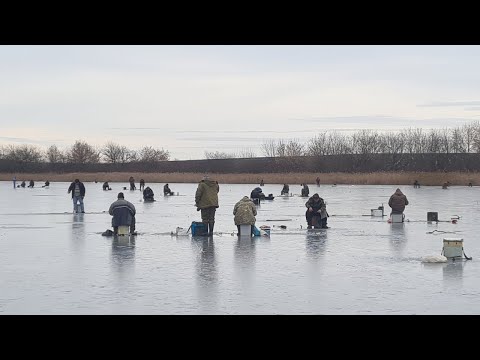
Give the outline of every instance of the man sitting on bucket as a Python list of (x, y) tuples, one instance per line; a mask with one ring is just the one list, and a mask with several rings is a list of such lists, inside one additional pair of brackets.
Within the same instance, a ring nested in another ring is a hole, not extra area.
[(328, 228), (327, 224), (327, 220), (328, 214), (326, 210), (326, 205), (323, 199), (318, 195), (320, 194), (316, 193), (304, 204), (307, 208), (306, 215), (307, 224), (309, 229), (316, 228)]
[(112, 221), (112, 226), (114, 230), (114, 235), (118, 235), (118, 226), (130, 226), (130, 234), (136, 235), (135, 230), (135, 218), (136, 210), (133, 204), (128, 201), (124, 199), (124, 195), (121, 191), (118, 196), (118, 200), (112, 203), (109, 209), (109, 214), (113, 216)]
[(403, 214), (406, 205), (410, 204), (409, 203), (407, 198), (398, 187), (395, 192), (390, 198), (388, 203), (389, 205), (392, 209), (391, 214)]
[(154, 198), (154, 194), (153, 190), (149, 187), (146, 187), (143, 192), (143, 198), (145, 202), (151, 202), (155, 201)]

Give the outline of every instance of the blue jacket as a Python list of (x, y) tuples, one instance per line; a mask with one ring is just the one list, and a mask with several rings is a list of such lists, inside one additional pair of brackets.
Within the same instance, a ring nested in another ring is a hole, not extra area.
[(123, 199), (119, 199), (110, 205), (109, 214), (113, 216), (112, 221), (112, 227), (121, 226), (130, 226), (132, 222), (132, 218), (136, 215), (136, 210), (133, 204)]

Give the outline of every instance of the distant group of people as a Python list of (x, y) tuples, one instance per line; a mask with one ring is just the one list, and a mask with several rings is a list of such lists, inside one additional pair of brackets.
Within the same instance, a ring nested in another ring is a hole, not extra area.
[[(201, 214), (201, 220), (206, 225), (208, 236), (213, 235), (216, 210), (219, 206), (218, 201), (219, 185), (217, 181), (211, 179), (206, 174), (198, 184), (195, 196), (195, 206)], [(233, 210), (234, 222), (240, 232), (240, 225), (251, 225), (252, 229), (255, 224), (257, 212), (255, 199), (267, 199), (260, 186), (252, 190), (250, 197), (245, 196), (235, 204)], [(124, 192), (120, 192), (117, 196), (117, 200), (110, 205), (109, 212), (112, 217), (113, 234), (118, 234), (118, 226), (130, 226), (130, 233), (135, 233), (135, 220), (136, 210), (133, 204), (125, 200)], [(306, 209), (305, 216), (308, 228), (328, 228), (327, 221), (329, 216), (324, 199), (316, 192), (305, 204)], [(67, 192), (71, 195), (74, 213), (84, 213), (85, 186), (79, 179), (75, 179), (70, 185)], [(405, 209), (409, 202), (405, 194), (399, 188), (390, 196), (388, 204), (391, 208), (391, 214), (403, 214)], [(145, 187), (145, 181), (140, 179), (140, 188), (143, 192), (144, 201), (154, 201), (154, 191), (149, 187)], [(301, 196), (309, 197), (309, 189), (307, 184), (303, 182)], [(167, 182), (163, 188), (164, 195), (174, 195)], [(281, 195), (289, 194), (289, 184), (283, 184)], [(102, 186), (103, 190), (112, 190), (107, 180)], [(130, 189), (135, 190), (134, 178), (130, 177)], [(415, 179), (413, 187), (420, 188), (419, 182)], [(441, 187), (446, 188), (451, 184), (447, 181)], [(25, 180), (17, 187), (26, 187)], [(35, 187), (32, 179), (28, 187)], [(44, 186), (49, 186), (51, 182), (47, 180)], [(16, 185), (16, 178), (14, 178), (14, 188)], [(319, 178), (317, 178), (317, 186), (319, 183)], [(471, 181), (468, 186), (473, 186)]]
[[(17, 181), (15, 176), (13, 179), (13, 187), (14, 189), (19, 188), (26, 188), (24, 187), (30, 188), (34, 188), (35, 184), (34, 180), (30, 180), (28, 186), (26, 186), (26, 182), (24, 181), (20, 182), (22, 183), (18, 185), (16, 183)], [(42, 187), (42, 188), (47, 187), (49, 187), (50, 183), (47, 179)]]

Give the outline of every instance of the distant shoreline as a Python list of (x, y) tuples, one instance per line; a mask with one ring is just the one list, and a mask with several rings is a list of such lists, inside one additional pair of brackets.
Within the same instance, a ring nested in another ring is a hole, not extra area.
[[(453, 185), (467, 186), (470, 181), (475, 186), (480, 185), (480, 173), (448, 172), (376, 172), (374, 173), (264, 173), (254, 174), (250, 173), (230, 174), (218, 174), (210, 173), (209, 176), (220, 183), (229, 184), (259, 184), (263, 178), (265, 184), (282, 184), (299, 185), (305, 182), (309, 184), (315, 184), (315, 179), (319, 176), (321, 185), (343, 184), (354, 185), (413, 185), (414, 180), (418, 180), (420, 185), (431, 186), (439, 186), (448, 181)], [(196, 183), (200, 181), (204, 174), (200, 173), (137, 173), (116, 172), (108, 173), (16, 173), (0, 173), (0, 181), (12, 181), (14, 175), (18, 182), (33, 180), (37, 182), (43, 182), (47, 180), (51, 182), (59, 181), (68, 183), (78, 177), (82, 182), (97, 182), (102, 183), (106, 181), (128, 183), (128, 179), (133, 176), (136, 183), (142, 178), (148, 183)]]

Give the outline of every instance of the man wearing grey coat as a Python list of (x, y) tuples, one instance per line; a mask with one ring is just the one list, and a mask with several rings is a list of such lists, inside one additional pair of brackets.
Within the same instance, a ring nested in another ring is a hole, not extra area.
[(112, 226), (114, 230), (114, 235), (118, 234), (118, 226), (130, 226), (130, 234), (135, 234), (135, 218), (136, 210), (133, 204), (128, 201), (124, 199), (124, 195), (121, 191), (117, 196), (118, 200), (112, 203), (109, 209), (109, 214), (113, 216), (112, 221)]

